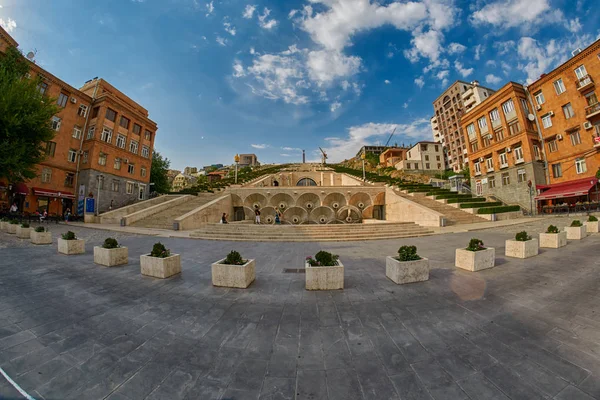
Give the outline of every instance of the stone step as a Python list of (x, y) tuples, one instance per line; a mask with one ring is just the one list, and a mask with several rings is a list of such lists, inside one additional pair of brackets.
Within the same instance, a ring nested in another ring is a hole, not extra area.
[(150, 216), (146, 218), (135, 222), (130, 226), (161, 229), (173, 229), (173, 220), (219, 197), (219, 194), (206, 193), (202, 193), (197, 196), (192, 198), (188, 201)]
[(332, 241), (351, 241), (374, 240), (392, 239), (427, 236), (434, 232), (425, 231), (425, 232), (390, 233), (379, 235), (365, 235), (343, 236), (336, 236), (332, 235), (320, 237), (309, 235), (304, 236), (300, 235), (291, 235), (287, 236), (277, 235), (270, 236), (252, 235), (239, 235), (199, 234), (193, 234), (189, 236), (192, 238), (210, 240), (235, 241), (269, 241), (292, 242)]

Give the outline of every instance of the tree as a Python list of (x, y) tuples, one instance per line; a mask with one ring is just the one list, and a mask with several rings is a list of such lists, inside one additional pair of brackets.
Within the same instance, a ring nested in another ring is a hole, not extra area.
[(166, 193), (170, 191), (171, 187), (168, 178), (168, 170), (170, 167), (170, 162), (167, 158), (163, 158), (157, 151), (153, 151), (152, 162), (150, 176), (150, 182), (154, 184), (152, 190), (159, 193)]
[(7, 178), (9, 182), (17, 182), (34, 178), (37, 174), (36, 167), (46, 156), (46, 142), (51, 141), (56, 133), (50, 126), (51, 119), (59, 110), (54, 100), (42, 95), (38, 89), (40, 78), (32, 79), (27, 78), (29, 67), (28, 63), (19, 51), (13, 47), (9, 47), (4, 55), (0, 55), (0, 177)]

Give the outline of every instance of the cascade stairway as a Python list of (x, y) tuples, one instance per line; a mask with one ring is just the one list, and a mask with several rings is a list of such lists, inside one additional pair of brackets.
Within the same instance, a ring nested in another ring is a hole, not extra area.
[(424, 193), (414, 193), (413, 197), (398, 190), (394, 190), (396, 194), (407, 199), (444, 215), (446, 219), (446, 226), (464, 224), (484, 222), (489, 222), (488, 220), (454, 207), (426, 197)]
[(400, 238), (415, 237), (429, 235), (434, 233), (427, 228), (409, 222), (393, 223), (383, 223), (349, 224), (337, 224), (273, 225), (265, 224), (258, 225), (246, 223), (209, 224), (190, 233), (190, 237), (195, 238), (214, 240), (249, 241), (305, 242), (324, 241), (353, 241)]
[(139, 227), (161, 229), (173, 229), (173, 223), (174, 219), (178, 218), (199, 207), (222, 196), (222, 193), (199, 193), (198, 196), (191, 197), (189, 201), (179, 204), (135, 222), (130, 226)]

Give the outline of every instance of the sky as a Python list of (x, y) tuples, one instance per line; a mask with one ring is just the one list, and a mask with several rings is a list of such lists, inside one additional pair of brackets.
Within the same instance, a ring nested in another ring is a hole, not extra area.
[(482, 85), (496, 90), (509, 81), (529, 83), (568, 59), (572, 50), (586, 47), (600, 37), (600, 8), (595, 0), (422, 0), (404, 1), (336, 0), (103, 0), (0, 0), (0, 24), (18, 41), (23, 52), (35, 50), (37, 63), (73, 86), (80, 87), (89, 79), (101, 76), (150, 111), (150, 118), (159, 125), (155, 149), (170, 159), (173, 169), (218, 163), (231, 164), (236, 153), (255, 153), (262, 163), (301, 162), (301, 149), (305, 149), (309, 161), (320, 160), (319, 146), (326, 151), (332, 163), (354, 156), (363, 144), (385, 144), (393, 128), (397, 130), (389, 144), (407, 145), (422, 140), (433, 140), (429, 120), (433, 113), (432, 103), (454, 80), (477, 81)]

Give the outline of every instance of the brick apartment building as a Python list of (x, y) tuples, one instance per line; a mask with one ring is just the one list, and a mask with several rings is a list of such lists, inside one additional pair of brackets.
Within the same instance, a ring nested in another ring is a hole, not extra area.
[[(535, 184), (546, 184), (542, 152), (536, 125), (530, 116), (530, 105), (525, 88), (517, 83), (509, 82), (461, 118), (461, 124), (464, 128), (469, 160), (469, 168), (471, 175), (471, 186), (476, 195), (493, 196), (506, 203), (520, 205), (527, 210), (531, 209), (535, 192)], [(533, 189), (530, 191), (529, 180)]]
[(393, 167), (400, 161), (406, 159), (406, 154), (409, 148), (401, 147), (392, 147), (394, 148), (389, 148), (382, 152), (379, 156), (379, 161), (380, 165), (387, 167)]
[[(47, 157), (38, 167), (38, 177), (26, 182), (0, 182), (0, 201), (17, 202), (19, 210), (27, 212), (46, 210), (52, 214), (62, 215), (68, 207), (73, 213), (81, 212), (82, 202), (77, 201), (91, 193), (97, 199), (99, 211), (106, 211), (110, 206), (114, 208), (148, 198), (151, 158), (157, 125), (148, 118), (148, 111), (102, 79), (94, 78), (78, 90), (30, 61), (31, 77), (41, 77), (39, 89), (44, 95), (56, 100), (61, 109), (50, 122), (56, 133), (54, 139), (46, 144)], [(0, 52), (4, 53), (9, 46), (17, 47), (18, 43), (0, 26)]]

